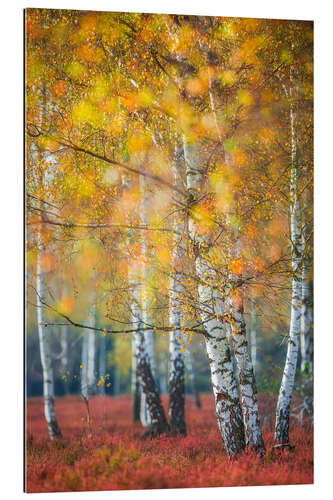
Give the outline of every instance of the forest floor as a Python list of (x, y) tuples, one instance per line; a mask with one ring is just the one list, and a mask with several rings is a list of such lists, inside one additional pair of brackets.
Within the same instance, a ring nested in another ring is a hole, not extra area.
[[(296, 448), (280, 452), (272, 451), (273, 442), (274, 412), (276, 397), (268, 394), (259, 394), (264, 437), (267, 453), (263, 460), (249, 453), (232, 462), (228, 460), (222, 444), (216, 420), (213, 397), (207, 394), (201, 394), (202, 408), (197, 409), (191, 396), (187, 397), (186, 411), (188, 434), (186, 438), (172, 437), (163, 437), (156, 439), (141, 440), (143, 429), (140, 423), (133, 423), (131, 419), (131, 397), (124, 395), (115, 398), (98, 396), (91, 398), (90, 405), (93, 437), (89, 437), (86, 419), (86, 408), (79, 396), (70, 396), (56, 399), (56, 410), (59, 424), (64, 438), (54, 443), (49, 440), (43, 413), (43, 398), (29, 398), (27, 404), (27, 419), (26, 488), (27, 492), (44, 492), (110, 490), (226, 486), (313, 484), (313, 430), (309, 423), (299, 424), (295, 418), (291, 422), (291, 443)], [(163, 404), (167, 410), (167, 397), (163, 396)]]

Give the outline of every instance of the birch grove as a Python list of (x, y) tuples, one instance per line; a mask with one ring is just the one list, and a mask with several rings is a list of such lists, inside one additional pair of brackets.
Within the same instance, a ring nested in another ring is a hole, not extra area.
[[(209, 408), (215, 408), (222, 454), (233, 460), (245, 451), (252, 461), (264, 457), (268, 443), (269, 404), (275, 414), (275, 442), (272, 453), (291, 450), (289, 427), (312, 425), (313, 343), (313, 138), (312, 26), (309, 22), (196, 16), (35, 10), (28, 14), (26, 150), (27, 293), (29, 365), (29, 395), (40, 395), (43, 380), (44, 413), (50, 439), (61, 438), (53, 401), (67, 386), (64, 402), (83, 399), (87, 414), (83, 432), (93, 439), (99, 433), (93, 412), (102, 400), (107, 423), (107, 404), (120, 415), (126, 404), (133, 431), (147, 438), (191, 435), (196, 425), (207, 425)], [(187, 399), (185, 380), (194, 396)], [(302, 408), (302, 418), (297, 419), (296, 408)], [(53, 345), (61, 354), (52, 358)], [(277, 406), (272, 402), (279, 388)], [(34, 353), (39, 344), (40, 358)]]

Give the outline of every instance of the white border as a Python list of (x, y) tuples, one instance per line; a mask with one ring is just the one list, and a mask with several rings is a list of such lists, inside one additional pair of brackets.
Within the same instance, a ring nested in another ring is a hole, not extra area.
[[(24, 7), (38, 7), (190, 14), (315, 20), (315, 162), (316, 168), (315, 200), (316, 224), (315, 253), (315, 456), (315, 486), (276, 487), (224, 488), (114, 492), (72, 493), (70, 498), (91, 498), (95, 496), (121, 499), (162, 498), (219, 498), (223, 495), (231, 495), (236, 500), (241, 497), (261, 499), (299, 496), (305, 499), (315, 496), (321, 499), (329, 498), (329, 493), (332, 489), (331, 477), (332, 447), (332, 382), (327, 380), (332, 363), (332, 325), (326, 320), (332, 309), (331, 289), (332, 277), (332, 227), (331, 222), (333, 173), (332, 150), (333, 145), (332, 108), (333, 93), (332, 62), (332, 14), (326, 1), (279, 0), (278, 2), (235, 0), (231, 2), (187, 0), (161, 0), (158, 4), (151, 0), (124, 0), (120, 2), (101, 0), (40, 1), (35, 0), (30, 3), (20, 1), (8, 2), (1, 9), (1, 116), (0, 120), (2, 145), (1, 150), (1, 250), (2, 278), (0, 287), (2, 314), (0, 334), (4, 337), (0, 363), (2, 388), (0, 401), (1, 409), (1, 492), (4, 498), (22, 498), (23, 397), (22, 336), (22, 289), (23, 277), (22, 254), (22, 237), (23, 183), (22, 168), (23, 148), (22, 144), (23, 62), (23, 41), (22, 28)], [(39, 494), (39, 498), (45, 498), (55, 494)]]

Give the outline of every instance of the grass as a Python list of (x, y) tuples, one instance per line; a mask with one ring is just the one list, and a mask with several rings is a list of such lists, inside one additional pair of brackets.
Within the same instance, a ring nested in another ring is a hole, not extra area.
[[(90, 403), (93, 435), (90, 439), (86, 421), (86, 410), (83, 402), (77, 395), (56, 399), (56, 410), (59, 424), (64, 438), (53, 443), (49, 439), (43, 412), (43, 398), (30, 398), (27, 403), (26, 483), (28, 492), (49, 492), (169, 488), (237, 486), (254, 485), (284, 485), (313, 483), (313, 429), (308, 421), (301, 426), (296, 420), (291, 420), (291, 443), (296, 447), (291, 451), (272, 451), (275, 401), (276, 397), (267, 393), (259, 395), (264, 437), (267, 453), (264, 459), (260, 459), (248, 452), (235, 461), (229, 461), (223, 447), (215, 416), (213, 396), (202, 394), (202, 408), (198, 411), (191, 397), (187, 397), (186, 410), (188, 433), (187, 437), (165, 437), (142, 441), (143, 428), (140, 423), (133, 423), (131, 419), (131, 397), (124, 395), (115, 398), (98, 396), (92, 397)], [(163, 395), (163, 403), (167, 410), (167, 397)]]

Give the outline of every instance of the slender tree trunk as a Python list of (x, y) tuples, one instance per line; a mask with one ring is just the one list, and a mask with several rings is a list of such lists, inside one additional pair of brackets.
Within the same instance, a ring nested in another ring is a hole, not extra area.
[(179, 291), (182, 287), (176, 279), (172, 279), (171, 284), (169, 314), (169, 319), (170, 325), (174, 329), (170, 332), (169, 355), (169, 410), (171, 429), (175, 432), (186, 436), (185, 407), (185, 389), (184, 366), (184, 357), (180, 340), (182, 335), (181, 326), (181, 316), (179, 300)]
[[(102, 334), (99, 338), (99, 346), (98, 367), (98, 373), (101, 381), (101, 377), (105, 377), (106, 375), (106, 339), (104, 335)], [(106, 391), (105, 387), (105, 383), (101, 384), (98, 388), (99, 389), (98, 391), (101, 395), (105, 395)]]
[[(43, 244), (41, 231), (37, 232), (37, 247), (38, 251), (37, 255), (36, 272), (37, 308), (37, 317), (39, 341), (43, 381), (44, 413), (48, 428), (49, 434), (51, 440), (62, 437), (56, 416), (54, 402), (54, 379), (50, 341), (50, 328), (46, 326), (47, 322), (44, 316), (44, 306), (43, 302), (46, 302), (46, 294), (45, 275), (41, 265), (41, 256), (45, 249)], [(41, 97), (41, 104), (40, 125), (43, 126), (45, 120), (46, 106), (46, 88), (44, 82), (42, 82)], [(38, 166), (36, 174), (39, 176), (39, 187), (43, 190), (44, 184), (48, 182), (48, 178), (42, 174)], [(44, 154), (37, 152), (38, 160), (41, 164), (44, 160)], [(43, 212), (44, 205), (42, 202), (40, 206)]]
[(132, 359), (131, 380), (132, 404), (132, 409), (133, 421), (140, 421), (140, 408), (141, 400), (140, 385), (138, 376), (137, 365), (137, 361), (135, 335), (133, 335), (132, 344)]
[(188, 362), (186, 363), (187, 367), (188, 375), (192, 392), (194, 397), (195, 403), (197, 408), (201, 408), (201, 402), (199, 392), (197, 386), (193, 356), (191, 350), (189, 350), (186, 360)]
[(82, 344), (81, 361), (81, 395), (86, 407), (87, 416), (86, 417), (89, 433), (89, 437), (92, 437), (91, 419), (90, 415), (89, 398), (89, 381), (88, 372), (89, 350), (89, 338), (90, 332), (86, 329), (83, 334)]
[[(94, 331), (87, 330), (87, 373), (88, 389), (89, 395), (95, 394), (96, 390), (95, 363), (95, 339), (96, 335)], [(95, 328), (95, 306), (93, 306), (88, 318), (88, 325)]]
[(143, 326), (140, 306), (141, 300), (139, 285), (131, 276), (130, 280), (133, 288), (132, 296), (133, 298), (132, 311), (135, 327), (140, 329), (135, 333), (135, 342), (137, 366), (137, 371), (140, 384), (141, 390), (145, 395), (145, 399), (149, 416), (149, 427), (146, 435), (156, 436), (169, 431), (169, 427), (157, 388), (157, 386), (152, 372), (149, 355), (146, 343), (146, 338), (143, 331), (140, 330)]
[[(219, 426), (227, 453), (231, 457), (242, 452), (245, 447), (244, 426), (237, 386), (232, 365), (230, 350), (221, 321), (216, 319), (215, 300), (213, 285), (215, 281), (210, 267), (207, 262), (206, 251), (208, 247), (204, 237), (198, 232), (196, 221), (190, 210), (189, 229), (194, 246), (196, 272), (201, 284), (197, 287), (200, 303), (202, 319), (205, 323), (207, 334), (205, 338), (206, 348), (211, 370), (211, 376), (215, 399), (216, 412)], [(184, 141), (187, 186), (191, 204), (197, 200), (200, 186), (203, 176), (202, 171), (199, 167), (200, 163), (198, 148), (190, 147)]]
[(253, 310), (252, 314), (252, 318), (250, 332), (250, 342), (251, 360), (254, 372), (255, 373), (256, 373), (257, 361), (257, 318), (255, 313)]
[[(289, 444), (289, 430), (290, 408), (295, 378), (299, 345), (302, 298), (301, 254), (302, 252), (300, 207), (298, 191), (298, 184), (299, 170), (297, 161), (296, 115), (293, 102), (291, 102), (290, 114), (291, 134), (291, 172), (290, 183), (291, 205), (291, 227), (292, 257), (292, 286), (291, 309), (290, 325), (287, 354), (279, 395), (276, 412), (275, 437), (275, 441), (279, 444)], [(291, 91), (289, 97), (293, 97)], [(292, 77), (291, 79), (291, 89), (292, 87)]]
[(81, 393), (82, 397), (88, 399), (89, 394), (88, 385), (88, 330), (84, 330), (83, 335), (82, 341), (81, 362)]
[(301, 320), (301, 333), (300, 340), (301, 362), (301, 371), (307, 375), (311, 375), (313, 371), (313, 293), (313, 279), (309, 275), (310, 263), (308, 259), (304, 258), (302, 270), (302, 297)]
[(168, 382), (167, 384), (168, 376), (168, 369), (167, 354), (165, 353), (161, 353), (159, 367), (159, 379), (160, 393), (165, 395), (168, 391)]
[[(182, 282), (181, 270), (184, 263), (185, 248), (182, 236), (184, 232), (184, 222), (179, 215), (176, 224), (176, 233), (174, 237), (173, 250), (173, 260), (172, 264), (174, 276), (171, 277), (170, 284), (169, 315), (169, 321), (170, 325), (173, 329), (169, 335), (169, 412), (172, 431), (186, 436), (185, 405), (185, 367), (183, 350), (181, 344), (182, 332), (181, 328), (182, 324), (182, 296), (184, 289)], [(178, 187), (181, 187), (181, 182), (180, 171), (184, 166), (184, 151), (181, 143), (176, 140), (175, 157), (173, 166), (175, 182)]]
[(146, 402), (150, 419), (149, 432), (153, 437), (160, 435), (169, 431), (169, 427), (161, 401), (151, 369), (150, 364), (149, 357), (146, 346), (143, 332), (138, 332), (136, 335), (136, 343), (138, 366), (138, 374), (142, 390), (146, 397)]
[(67, 394), (69, 393), (69, 388), (67, 378), (67, 373), (69, 365), (68, 352), (68, 337), (69, 331), (68, 326), (64, 326), (61, 330), (60, 344), (62, 355), (60, 359), (60, 363), (62, 375), (64, 376), (64, 393)]
[[(44, 413), (48, 428), (49, 434), (51, 440), (61, 437), (61, 432), (57, 421), (54, 404), (54, 382), (52, 360), (52, 356), (50, 347), (49, 336), (51, 332), (49, 327), (45, 326), (47, 322), (44, 316), (44, 305), (41, 303), (46, 301), (45, 275), (40, 266), (40, 253), (37, 254), (37, 274), (36, 279), (37, 301), (37, 312), (38, 328), (40, 352), (43, 376)], [(39, 253), (44, 250), (43, 246), (39, 243)]]
[(244, 316), (242, 309), (232, 309), (232, 316), (231, 320), (232, 332), (232, 340), (234, 352), (238, 370), (239, 382), (239, 387), (242, 406), (245, 430), (246, 445), (252, 449), (259, 452), (261, 455), (265, 453), (265, 448), (262, 436), (259, 413), (256, 384), (253, 367), (248, 352), (248, 346)]
[[(142, 253), (142, 269), (141, 302), (141, 314), (143, 325), (147, 327), (147, 325), (152, 324), (151, 305), (151, 294), (148, 286), (149, 276), (150, 273), (147, 264), (149, 250), (145, 239), (143, 238), (141, 243)], [(145, 342), (150, 363), (151, 372), (155, 382), (156, 390), (159, 391), (156, 363), (155, 346), (155, 334), (153, 329), (144, 331)], [(149, 200), (146, 183), (144, 176), (139, 179), (141, 198), (140, 218), (143, 225), (148, 225), (149, 221)], [(142, 425), (146, 427), (150, 427), (150, 414), (148, 410), (145, 391), (141, 391), (140, 412), (140, 417)]]
[[(155, 436), (169, 431), (169, 425), (167, 421), (153, 373), (146, 341), (147, 337), (142, 330), (138, 330), (134, 335), (135, 355), (135, 367), (140, 387), (140, 393), (144, 394), (145, 400), (143, 406), (141, 396), (140, 399), (140, 419), (146, 406), (148, 417), (143, 416), (143, 423), (149, 422), (148, 434)], [(145, 311), (147, 304), (142, 302), (142, 289), (139, 278), (145, 277), (145, 266), (143, 273), (133, 272), (129, 272), (129, 282), (132, 289), (132, 306), (133, 326), (139, 329), (143, 327), (143, 317), (147, 319)], [(134, 402), (133, 412), (137, 412), (138, 406), (136, 402)], [(142, 246), (143, 253), (143, 257), (146, 258), (145, 251), (145, 246)], [(139, 216), (144, 217), (142, 209)], [(150, 344), (149, 348), (152, 355), (152, 348)], [(153, 366), (157, 366), (156, 365), (153, 358)], [(144, 267), (146, 262), (143, 262)], [(137, 397), (137, 390), (135, 394)]]

